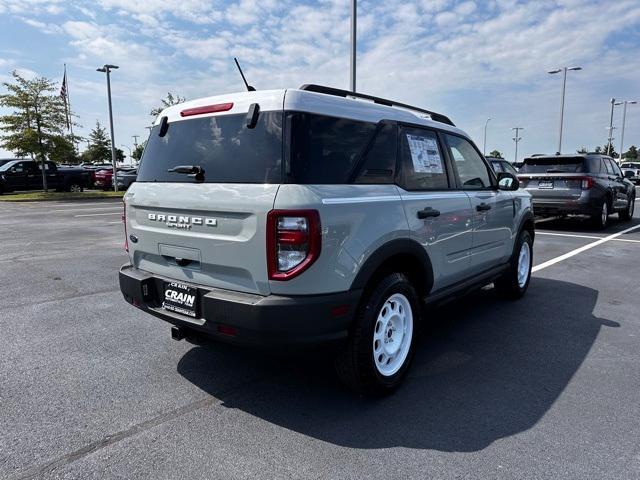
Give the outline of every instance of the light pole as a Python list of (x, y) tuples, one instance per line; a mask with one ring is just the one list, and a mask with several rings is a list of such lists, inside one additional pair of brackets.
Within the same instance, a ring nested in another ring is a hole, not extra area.
[(350, 88), (353, 93), (357, 92), (356, 91), (356, 42), (357, 20), (357, 0), (351, 0), (351, 45), (350, 68)]
[(486, 148), (487, 130), (487, 126), (491, 118), (488, 118), (485, 123), (484, 130), (484, 134), (483, 151), (483, 155), (486, 156)]
[(106, 73), (108, 102), (109, 114), (110, 126), (111, 146), (112, 162), (114, 182), (114, 187), (116, 192), (118, 191), (117, 182), (116, 152), (114, 136), (113, 120), (112, 109), (111, 90), (110, 83), (110, 71), (114, 69), (118, 69), (118, 66), (109, 64), (106, 64), (102, 67), (97, 69), (98, 72)]
[(558, 154), (561, 154), (562, 142), (563, 128), (564, 106), (565, 101), (566, 81), (567, 71), (575, 71), (582, 70), (582, 67), (564, 67), (550, 71), (547, 73), (552, 74), (563, 72), (563, 77), (562, 90), (561, 101), (560, 118), (559, 133)]
[(525, 129), (522, 127), (512, 127), (512, 130), (515, 131), (515, 136), (513, 139), (515, 143), (515, 154), (514, 163), (518, 162), (517, 161), (518, 155), (518, 144), (521, 139), (522, 139), (519, 135), (519, 131)]
[(607, 152), (607, 156), (610, 156), (610, 152), (612, 144), (613, 136), (613, 118), (615, 102), (615, 98), (611, 98), (610, 102), (611, 106), (610, 111), (610, 121), (608, 129), (608, 137)]
[(617, 105), (623, 105), (623, 112), (621, 132), (621, 137), (619, 157), (621, 161), (622, 160), (624, 141), (624, 136), (626, 117), (627, 105), (630, 104), (634, 105), (638, 103), (638, 101), (632, 101), (624, 100), (626, 101), (614, 103)]
[(138, 144), (137, 141), (137, 137), (138, 139), (139, 135), (132, 135), (132, 137), (134, 141), (134, 145), (137, 149)]

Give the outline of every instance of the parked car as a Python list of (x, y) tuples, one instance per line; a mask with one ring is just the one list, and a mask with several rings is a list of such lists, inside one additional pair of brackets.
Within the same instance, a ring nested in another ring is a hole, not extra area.
[[(94, 185), (96, 188), (100, 188), (104, 190), (109, 190), (113, 188), (113, 168), (110, 167), (99, 170), (95, 173), (95, 178)], [(125, 168), (118, 168), (117, 170), (118, 176), (125, 174), (132, 170)]]
[(589, 215), (597, 228), (605, 228), (608, 222), (608, 216), (612, 213), (618, 213), (621, 220), (630, 221), (633, 215), (635, 204), (635, 188), (632, 182), (625, 178), (618, 164), (610, 157), (599, 154), (579, 154), (575, 155), (561, 155), (527, 157), (519, 171), (521, 186), (532, 195), (534, 210), (536, 215)]
[(385, 393), (398, 386), (408, 369), (416, 344), (415, 330), (421, 323), (422, 302), (436, 303), (493, 282), (508, 297), (519, 298), (527, 291), (531, 270), (534, 226), (529, 194), (518, 190), (518, 179), (505, 171), (496, 176), (470, 138), (444, 115), (380, 98), (309, 84), (298, 89), (245, 92), (191, 101), (164, 109), (155, 123), (138, 170), (138, 177), (124, 196), (124, 215), (129, 263), (120, 269), (120, 288), (127, 302), (173, 325), (173, 338), (203, 334), (227, 342), (272, 346), (338, 341), (337, 372), (345, 383), (361, 393)]
[(640, 162), (625, 162), (620, 165), (622, 171), (625, 177), (636, 184), (640, 184)]
[[(31, 190), (39, 190), (43, 188), (42, 171), (40, 162), (29, 160), (14, 160), (0, 166), (0, 194), (5, 192)], [(60, 191), (82, 192), (89, 182), (89, 176), (82, 168), (58, 168), (55, 163), (51, 161), (46, 161), (45, 168), (48, 188)]]
[(492, 157), (486, 157), (493, 169), (495, 173), (506, 172), (513, 174), (512, 175), (516, 176), (519, 174), (513, 164), (504, 159), (500, 158)]
[[(137, 169), (132, 169), (134, 170), (129, 170), (120, 172), (117, 176), (117, 185), (119, 190), (125, 190), (130, 187), (131, 184), (136, 181), (137, 177)], [(115, 183), (115, 181), (112, 177), (112, 187)]]

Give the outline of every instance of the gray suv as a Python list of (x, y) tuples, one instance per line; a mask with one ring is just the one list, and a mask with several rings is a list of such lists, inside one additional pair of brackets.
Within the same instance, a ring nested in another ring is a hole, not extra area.
[(536, 215), (546, 216), (561, 215), (589, 215), (596, 228), (603, 229), (607, 226), (610, 214), (617, 212), (621, 220), (630, 221), (633, 216), (635, 204), (635, 185), (626, 178), (615, 160), (610, 157), (598, 154), (536, 156), (526, 158), (518, 173), (521, 184), (532, 196), (533, 204)]
[(471, 140), (444, 115), (376, 97), (309, 84), (298, 89), (246, 92), (202, 99), (166, 108), (154, 124), (136, 179), (125, 195), (124, 219), (130, 263), (120, 269), (120, 288), (127, 302), (174, 325), (171, 332), (175, 339), (204, 334), (222, 341), (264, 346), (338, 342), (336, 365), (340, 377), (353, 389), (368, 394), (389, 392), (400, 383), (409, 366), (424, 304), (441, 302), (493, 282), (507, 297), (520, 298), (527, 289), (531, 272), (534, 225), (529, 193), (518, 191), (518, 179), (508, 172), (496, 175)]

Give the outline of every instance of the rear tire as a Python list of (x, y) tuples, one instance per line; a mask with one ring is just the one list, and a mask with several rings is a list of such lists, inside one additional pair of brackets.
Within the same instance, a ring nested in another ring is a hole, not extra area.
[(407, 277), (401, 273), (393, 273), (383, 278), (370, 293), (364, 296), (358, 308), (347, 343), (336, 359), (336, 370), (343, 383), (354, 391), (367, 395), (383, 395), (391, 392), (400, 385), (408, 370), (414, 351), (416, 325), (419, 321), (420, 313), (420, 306), (417, 293)]
[(627, 207), (625, 210), (618, 213), (620, 220), (624, 221), (628, 221), (632, 220), (635, 208), (635, 196), (632, 195), (629, 199), (629, 202)]
[(499, 280), (495, 282), (495, 286), (499, 293), (510, 299), (518, 299), (524, 296), (529, 286), (533, 261), (533, 242), (530, 234), (527, 230), (523, 230), (520, 234), (510, 261), (510, 265), (507, 272)]
[(608, 199), (603, 202), (598, 212), (591, 215), (591, 220), (595, 228), (601, 230), (606, 228), (608, 224), (608, 217), (610, 209), (609, 208), (609, 203)]

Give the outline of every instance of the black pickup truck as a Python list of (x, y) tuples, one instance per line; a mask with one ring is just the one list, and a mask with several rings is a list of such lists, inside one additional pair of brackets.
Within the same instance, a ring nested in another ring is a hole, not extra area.
[[(0, 166), (0, 194), (5, 192), (31, 190), (39, 190), (43, 188), (41, 163), (30, 160), (15, 160), (6, 163)], [(44, 163), (47, 180), (47, 187), (52, 190), (61, 191), (81, 192), (84, 188), (88, 186), (90, 180), (88, 171), (81, 168), (58, 168), (54, 162), (48, 161)]]

